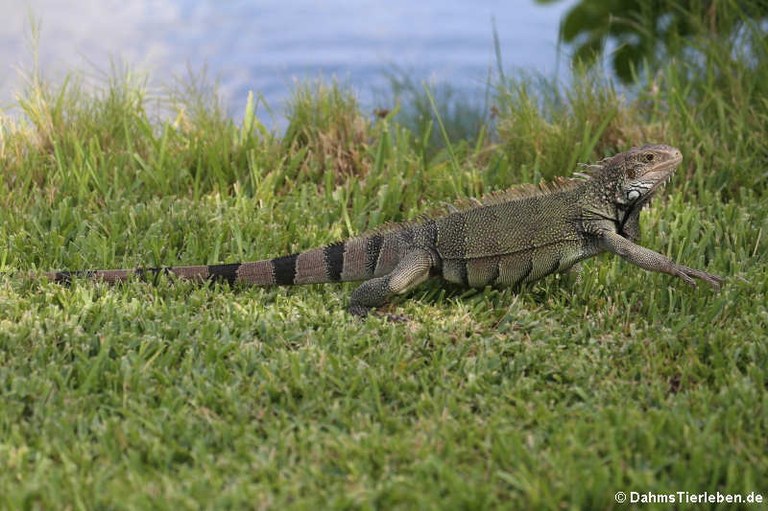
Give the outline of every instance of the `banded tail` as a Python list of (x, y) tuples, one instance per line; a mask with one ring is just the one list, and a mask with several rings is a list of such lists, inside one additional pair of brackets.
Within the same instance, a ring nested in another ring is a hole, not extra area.
[(59, 283), (69, 283), (76, 278), (116, 283), (134, 279), (147, 280), (155, 279), (161, 275), (175, 276), (186, 280), (213, 281), (262, 286), (314, 284), (362, 280), (371, 278), (375, 274), (396, 263), (397, 256), (394, 243), (388, 243), (387, 235), (375, 234), (371, 236), (359, 237), (302, 252), (260, 261), (225, 264), (126, 269), (68, 271), (48, 272), (44, 274), (47, 279)]

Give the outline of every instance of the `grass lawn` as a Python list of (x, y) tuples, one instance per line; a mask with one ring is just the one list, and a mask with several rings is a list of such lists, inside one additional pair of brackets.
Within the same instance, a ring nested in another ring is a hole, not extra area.
[[(297, 89), (285, 134), (275, 135), (261, 124), (255, 102), (249, 102), (242, 124), (227, 119), (215, 102), (199, 96), (160, 97), (162, 116), (151, 112), (158, 99), (125, 76), (88, 93), (74, 81), (54, 88), (36, 80), (19, 100), (23, 121), (0, 115), (0, 271), (17, 273), (0, 277), (0, 507), (10, 509), (192, 509), (196, 508), (315, 509), (629, 509), (613, 500), (616, 492), (768, 494), (768, 321), (767, 212), (768, 69), (765, 46), (755, 46), (757, 64), (723, 58), (673, 62), (628, 99), (585, 74), (564, 90), (537, 91), (529, 81), (500, 82), (494, 91), (494, 117), (469, 130), (454, 130), (443, 123), (405, 123), (396, 110), (381, 118), (360, 111), (351, 92), (333, 85)], [(171, 282), (133, 282), (116, 287), (78, 281), (68, 288), (19, 275), (34, 271), (232, 262), (262, 259), (325, 244), (385, 223), (412, 219), (447, 201), (575, 172), (578, 165), (649, 141), (679, 146), (685, 158), (673, 181), (642, 217), (642, 244), (685, 264), (727, 277), (721, 293), (641, 270), (609, 255), (586, 261), (581, 279), (554, 276), (522, 289), (470, 291), (429, 283), (390, 307), (412, 320), (394, 324), (375, 314), (361, 322), (345, 312), (351, 284), (266, 289)], [(448, 132), (472, 133), (453, 140)]]

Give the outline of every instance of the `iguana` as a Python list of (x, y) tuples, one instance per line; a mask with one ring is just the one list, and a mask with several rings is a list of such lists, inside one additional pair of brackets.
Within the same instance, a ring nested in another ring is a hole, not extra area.
[(114, 282), (137, 276), (169, 274), (188, 279), (217, 280), (261, 286), (309, 284), (365, 280), (351, 295), (349, 312), (364, 317), (370, 309), (384, 305), (395, 295), (403, 294), (432, 277), (471, 287), (514, 286), (567, 270), (580, 261), (606, 251), (611, 252), (644, 269), (674, 275), (693, 287), (698, 278), (719, 289), (722, 277), (675, 263), (663, 255), (638, 245), (640, 212), (662, 185), (668, 181), (682, 160), (681, 151), (667, 145), (647, 145), (598, 161), (573, 177), (538, 186), (528, 185), (494, 193), (480, 200), (459, 205), (441, 215), (412, 222), (388, 226), (360, 236), (303, 252), (255, 262), (130, 270), (63, 271), (47, 273), (47, 277), (57, 282), (68, 282), (75, 276)]

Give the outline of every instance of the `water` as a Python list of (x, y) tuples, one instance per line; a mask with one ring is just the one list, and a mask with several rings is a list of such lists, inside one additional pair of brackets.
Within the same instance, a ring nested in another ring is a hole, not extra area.
[(152, 86), (167, 85), (206, 69), (208, 77), (218, 82), (219, 90), (229, 113), (237, 118), (242, 112), (249, 90), (262, 95), (278, 117), (283, 113), (285, 101), (297, 81), (335, 77), (354, 87), (365, 109), (376, 107), (376, 92), (388, 88), (387, 74), (399, 69), (418, 81), (446, 83), (469, 94), (481, 95), (490, 70), (495, 68), (491, 19), (496, 21), (506, 73), (521, 69), (550, 75), (563, 74), (568, 62), (557, 59), (557, 33), (560, 19), (573, 0), (542, 6), (530, 0), (484, 0), (471, 2), (455, 0), (390, 0), (386, 1), (304, 0), (217, 1), (211, 0), (85, 0), (62, 2), (55, 0), (0, 0), (4, 20), (0, 27), (0, 108), (8, 108), (24, 82), (18, 70), (30, 71), (33, 61), (29, 15), (40, 23), (39, 62), (45, 78), (56, 81), (72, 70), (80, 70), (88, 77), (103, 81), (114, 61), (150, 75)]

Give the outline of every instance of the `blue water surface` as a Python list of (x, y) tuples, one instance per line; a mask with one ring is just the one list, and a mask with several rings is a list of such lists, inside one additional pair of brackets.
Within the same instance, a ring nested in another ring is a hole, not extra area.
[[(490, 72), (495, 69), (492, 20), (496, 23), (505, 70), (509, 75), (521, 71), (563, 76), (568, 59), (558, 58), (557, 37), (560, 19), (573, 0), (542, 6), (532, 0), (480, 1), (438, 0), (407, 1), (287, 0), (164, 0), (95, 0), (65, 3), (54, 0), (29, 0), (6, 4), (0, 31), (0, 108), (7, 109), (23, 86), (23, 72), (33, 69), (33, 46), (37, 46), (40, 68), (46, 80), (61, 80), (66, 73), (77, 69), (96, 83), (105, 79), (113, 63), (150, 76), (150, 86), (158, 90), (205, 70), (209, 80), (216, 81), (228, 112), (235, 117), (241, 116), (249, 90), (263, 97), (278, 118), (284, 113), (285, 102), (297, 82), (334, 77), (350, 85), (357, 93), (364, 109), (377, 107), (377, 92), (388, 89), (388, 75), (403, 72), (417, 82), (446, 83), (470, 95), (482, 95)], [(32, 24), (39, 24), (39, 40), (33, 45)]]

